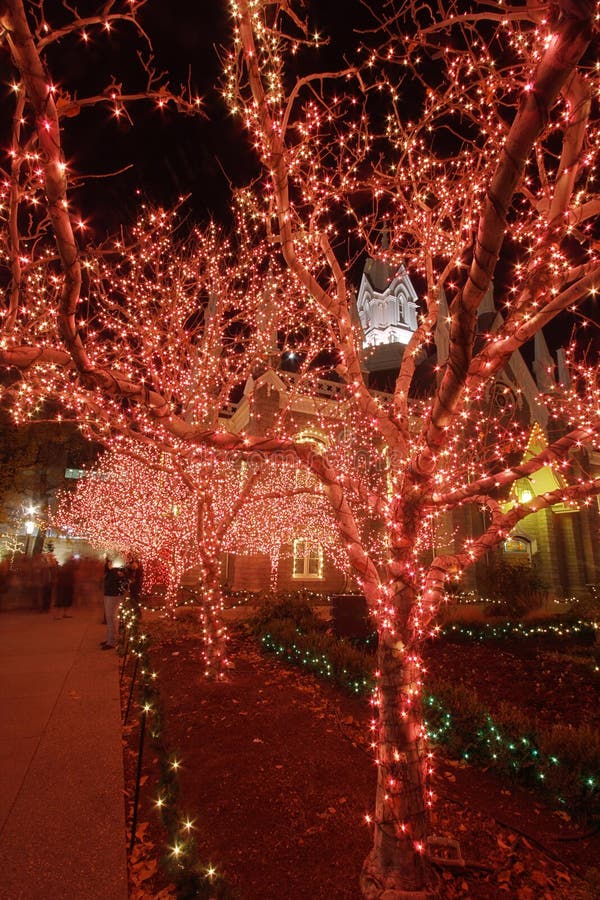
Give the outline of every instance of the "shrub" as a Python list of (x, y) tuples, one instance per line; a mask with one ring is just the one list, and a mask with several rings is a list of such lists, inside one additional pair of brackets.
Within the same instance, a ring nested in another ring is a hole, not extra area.
[(303, 631), (312, 630), (317, 631), (325, 627), (324, 626), (303, 594), (299, 592), (294, 594), (285, 594), (281, 595), (269, 594), (262, 595), (256, 612), (250, 622), (250, 627), (253, 633), (260, 635), (271, 629), (272, 623), (283, 619), (291, 620)]
[(520, 617), (533, 610), (538, 609), (542, 606), (546, 595), (546, 589), (543, 582), (534, 570), (523, 567), (517, 567), (498, 560), (492, 567), (488, 568), (482, 578), (481, 593), (493, 602), (486, 609), (486, 614), (496, 616), (505, 616)]
[(479, 702), (475, 693), (463, 685), (428, 680), (427, 689), (432, 692), (425, 698), (425, 715), (428, 731), (436, 742), (442, 744), (450, 756), (472, 760), (482, 755), (478, 735), (485, 726), (485, 711)]
[(559, 802), (569, 810), (576, 818), (587, 820), (600, 818), (600, 736), (597, 730), (585, 725), (575, 728), (558, 724), (540, 734), (540, 748), (549, 762), (545, 772), (545, 785), (559, 797)]
[[(502, 772), (534, 786), (575, 817), (588, 821), (600, 818), (600, 735), (587, 726), (573, 728), (560, 725), (540, 729), (516, 708), (502, 703), (494, 720), (474, 691), (465, 685), (429, 679), (424, 700), (425, 719), (430, 738), (444, 747), (448, 755), (492, 766)], [(318, 627), (300, 628), (295, 617), (289, 617), (281, 619), (270, 618), (256, 632), (263, 635), (263, 647), (284, 659), (335, 682), (354, 693), (368, 693), (373, 687), (374, 658), (343, 639), (336, 638), (324, 630), (321, 622), (314, 617)], [(296, 607), (291, 608), (306, 627), (311, 618)], [(287, 603), (281, 608), (289, 611)]]

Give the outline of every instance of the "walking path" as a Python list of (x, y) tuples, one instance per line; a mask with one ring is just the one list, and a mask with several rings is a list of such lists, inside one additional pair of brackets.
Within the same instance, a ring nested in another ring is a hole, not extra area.
[(124, 790), (120, 718), (118, 657), (114, 651), (101, 651), (99, 645), (105, 632), (98, 609), (75, 608), (72, 617), (54, 620), (48, 615), (26, 611), (0, 613), (0, 897), (9, 900), (127, 900), (127, 886)]

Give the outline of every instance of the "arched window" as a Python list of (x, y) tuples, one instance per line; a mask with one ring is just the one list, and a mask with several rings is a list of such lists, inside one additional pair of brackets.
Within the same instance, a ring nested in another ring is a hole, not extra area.
[(315, 428), (309, 428), (297, 433), (294, 437), (294, 442), (301, 444), (310, 444), (314, 445), (317, 452), (324, 452), (328, 446), (328, 441), (326, 436)]
[[(310, 444), (317, 455), (326, 452), (328, 445), (327, 437), (313, 427), (302, 431), (295, 435), (294, 442), (300, 444)], [(312, 488), (316, 491), (322, 490), (320, 484), (310, 470), (303, 465), (299, 464), (296, 472), (295, 485), (298, 488)]]

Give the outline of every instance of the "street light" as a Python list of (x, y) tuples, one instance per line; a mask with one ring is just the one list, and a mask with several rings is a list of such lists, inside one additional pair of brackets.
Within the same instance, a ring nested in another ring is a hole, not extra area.
[(25, 555), (28, 556), (33, 548), (32, 546), (31, 537), (35, 534), (36, 528), (36, 522), (31, 517), (36, 513), (36, 507), (30, 505), (26, 510), (26, 512), (30, 518), (26, 520), (24, 524), (25, 528), (26, 536)]
[(26, 556), (30, 555), (31, 543), (31, 536), (34, 534), (36, 526), (34, 520), (27, 520), (25, 523), (26, 539), (25, 554)]

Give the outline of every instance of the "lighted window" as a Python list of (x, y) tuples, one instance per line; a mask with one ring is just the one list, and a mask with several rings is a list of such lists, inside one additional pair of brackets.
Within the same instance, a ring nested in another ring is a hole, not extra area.
[(316, 430), (308, 429), (298, 433), (294, 437), (294, 443), (312, 444), (317, 452), (321, 453), (326, 451), (328, 444), (326, 436)]
[[(310, 444), (318, 455), (326, 452), (327, 448), (327, 441), (326, 437), (315, 430), (306, 430), (299, 433), (294, 436), (294, 442), (298, 444)], [(299, 464), (295, 474), (295, 488), (313, 489), (316, 492), (322, 492), (322, 486), (313, 473), (303, 465)]]
[(304, 539), (296, 539), (293, 543), (293, 578), (300, 579), (323, 579), (323, 549), (320, 544)]

